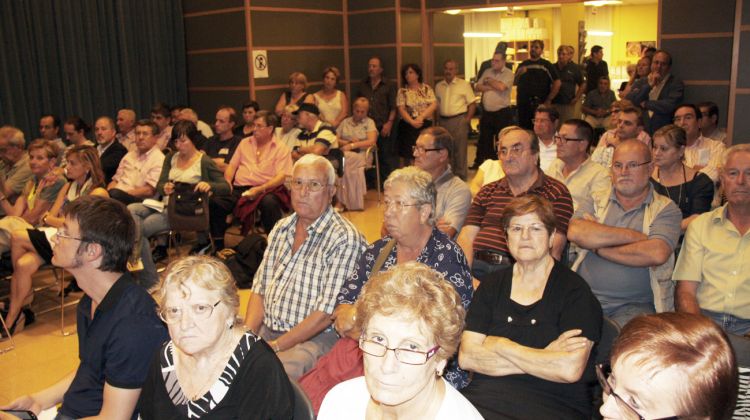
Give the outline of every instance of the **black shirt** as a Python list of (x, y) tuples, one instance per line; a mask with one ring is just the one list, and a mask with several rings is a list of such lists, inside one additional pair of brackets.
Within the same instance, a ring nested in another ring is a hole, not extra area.
[[(465, 330), (479, 333), (488, 336), (504, 337), (524, 346), (542, 349), (566, 331), (573, 329), (582, 329), (582, 335), (595, 343), (599, 341), (601, 333), (602, 311), (600, 304), (584, 280), (561, 263), (555, 262), (541, 299), (527, 306), (516, 303), (510, 297), (513, 272), (513, 266), (483, 279), (474, 296), (467, 313)], [(589, 357), (586, 372), (579, 381), (571, 384), (557, 383), (526, 374), (496, 377), (475, 373), (473, 380), (462, 392), (475, 406), (486, 419), (510, 416), (533, 419), (591, 418), (591, 397), (587, 384), (593, 377), (593, 358)]]
[(598, 85), (598, 81), (601, 76), (608, 76), (608, 66), (606, 61), (602, 60), (598, 63), (588, 60), (586, 63), (586, 81), (587, 85), (586, 92), (597, 89)]
[(682, 213), (682, 217), (685, 218), (695, 214), (700, 214), (710, 210), (714, 194), (714, 185), (712, 180), (704, 173), (698, 171), (692, 179), (682, 184), (669, 187), (664, 186), (651, 177), (651, 182), (656, 192), (669, 198), (678, 205)]
[(568, 62), (568, 64), (561, 69), (556, 63), (555, 66), (558, 71), (561, 82), (560, 90), (553, 100), (553, 103), (568, 105), (575, 98), (578, 87), (580, 85), (584, 82), (582, 73), (578, 65), (572, 62)]
[(220, 158), (224, 158), (224, 163), (229, 163), (237, 148), (242, 138), (236, 134), (228, 140), (221, 140), (217, 134), (208, 139), (202, 149), (211, 159)]
[(554, 81), (559, 79), (558, 71), (552, 63), (542, 58), (534, 61), (529, 59), (522, 62), (517, 69), (517, 73), (521, 68), (526, 67), (526, 72), (519, 76), (517, 81), (518, 95), (524, 97), (530, 97), (534, 96), (539, 97), (543, 102), (547, 98), (551, 90), (551, 85)]
[[(93, 416), (100, 413), (103, 402), (103, 391), (105, 382), (117, 388), (132, 389), (141, 388), (146, 377), (152, 356), (157, 349), (168, 337), (167, 330), (157, 315), (155, 303), (146, 290), (132, 282), (131, 274), (125, 273), (114, 284), (96, 309), (92, 320), (91, 315), (92, 299), (86, 295), (82, 298), (77, 309), (77, 322), (80, 363), (70, 387), (64, 395), (61, 413), (74, 418)], [(130, 418), (137, 419), (137, 411)]]
[(390, 81), (383, 77), (374, 90), (371, 85), (369, 77), (360, 83), (355, 98), (362, 97), (366, 98), (370, 101), (368, 116), (373, 119), (379, 132), (388, 119), (390, 112), (396, 108), (396, 93), (397, 91), (395, 83)]

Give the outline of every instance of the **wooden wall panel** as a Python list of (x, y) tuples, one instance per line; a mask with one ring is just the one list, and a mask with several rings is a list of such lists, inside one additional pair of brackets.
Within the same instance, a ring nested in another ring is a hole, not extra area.
[(436, 79), (437, 78), (443, 78), (443, 63), (449, 58), (458, 62), (459, 68), (459, 74), (466, 74), (466, 65), (464, 61), (464, 47), (434, 47), (433, 51), (434, 53), (434, 61), (433, 66)]
[(242, 52), (229, 52), (210, 54), (190, 54), (187, 56), (188, 78), (188, 87), (225, 86), (248, 86), (248, 79), (246, 54), (243, 50)]
[[(342, 70), (344, 65), (343, 50), (339, 49), (336, 50), (307, 50), (285, 51), (268, 51), (269, 74), (269, 78), (261, 79), (255, 79), (256, 84), (256, 88), (269, 85), (288, 85), (288, 75), (294, 71), (299, 71), (305, 74), (309, 83), (318, 84), (322, 83), (322, 71), (329, 66), (335, 66)], [(320, 89), (317, 86), (315, 90)]]
[(251, 25), (253, 29), (253, 46), (289, 46), (312, 45), (343, 45), (342, 15), (327, 14), (283, 12), (251, 11)]
[[(723, 38), (663, 39), (661, 47), (670, 53), (673, 59), (673, 73), (684, 80), (718, 80), (729, 81), (732, 59), (732, 38), (726, 37)], [(700, 54), (695, 53), (700, 50)]]
[(187, 14), (199, 12), (197, 13), (228, 8), (244, 7), (244, 0), (182, 0), (183, 8), (183, 13)]
[(185, 29), (186, 47), (187, 51), (206, 49), (234, 47), (244, 47), (246, 43), (244, 17), (244, 12), (235, 12), (189, 17), (184, 19)]
[(232, 106), (238, 113), (241, 119), (242, 104), (249, 99), (249, 93), (245, 91), (193, 91), (190, 94), (190, 105), (196, 112), (201, 120), (213, 127), (216, 112), (220, 106), (225, 105)]
[(396, 42), (396, 25), (395, 12), (391, 11), (381, 12), (357, 14), (351, 14), (348, 16), (349, 36), (349, 42), (351, 46), (362, 45), (393, 44)]
[[(744, 31), (741, 33), (740, 50), (741, 52), (739, 57), (738, 70), (738, 79), (737, 86), (743, 88), (750, 88), (750, 31)], [(750, 4), (750, 0), (746, 0), (746, 4)]]
[(348, 9), (351, 11), (355, 11), (387, 8), (391, 7), (391, 8), (395, 7), (395, 0), (348, 0)]
[[(402, 47), (402, 61), (403, 65), (410, 63), (415, 63), (423, 69), (426, 68), (422, 62), (422, 47)], [(425, 81), (427, 80), (427, 75), (423, 74)]]
[(460, 15), (450, 15), (443, 13), (435, 13), (433, 16), (433, 43), (459, 43), (463, 44), (464, 21), (464, 17)]
[(737, 116), (734, 120), (734, 131), (733, 144), (742, 143), (750, 143), (750, 120), (747, 116), (750, 111), (750, 94), (740, 94), (736, 96), (736, 104)]
[(422, 29), (421, 24), (421, 18), (420, 13), (408, 12), (401, 12), (401, 29), (402, 37), (401, 41), (404, 43), (421, 43), (422, 39), (421, 32)]
[(729, 86), (689, 85), (685, 87), (685, 102), (696, 104), (705, 101), (712, 101), (720, 105), (720, 118), (719, 125), (725, 127), (727, 123), (727, 114), (726, 107), (720, 104), (727, 104), (729, 101)]
[(287, 8), (317, 9), (322, 10), (327, 10), (342, 11), (342, 0), (317, 0), (313, 1), (305, 0), (251, 0), (251, 7), (264, 7)]
[(700, 0), (662, 0), (662, 19), (660, 28), (662, 34), (703, 33), (732, 32), (734, 25), (735, 0), (712, 1)]

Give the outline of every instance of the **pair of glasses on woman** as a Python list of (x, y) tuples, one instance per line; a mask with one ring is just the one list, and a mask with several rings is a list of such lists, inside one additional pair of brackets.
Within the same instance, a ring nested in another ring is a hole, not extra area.
[(189, 313), (194, 321), (201, 321), (206, 320), (211, 317), (214, 308), (220, 304), (221, 299), (214, 304), (195, 304), (187, 306), (187, 312), (181, 307), (166, 307), (158, 312), (160, 318), (167, 324), (176, 324), (182, 320), (184, 313)]
[(608, 379), (611, 374), (611, 368), (609, 364), (596, 364), (596, 375), (604, 393), (608, 397), (614, 398), (619, 411), (627, 420), (677, 420), (680, 418), (676, 416), (667, 417), (656, 419), (646, 419), (642, 416), (629, 404), (620, 396), (614, 392), (614, 390)]
[(436, 346), (425, 352), (400, 348), (390, 348), (383, 344), (361, 337), (359, 341), (359, 348), (365, 353), (377, 357), (384, 357), (387, 351), (393, 351), (397, 360), (402, 363), (412, 365), (423, 365), (432, 357), (436, 354), (440, 347), (441, 346)]

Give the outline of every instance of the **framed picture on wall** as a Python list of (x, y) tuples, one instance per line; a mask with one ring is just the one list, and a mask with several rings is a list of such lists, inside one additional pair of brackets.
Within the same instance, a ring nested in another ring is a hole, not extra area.
[(656, 47), (656, 41), (627, 41), (626, 44), (626, 57), (632, 57), (636, 58), (641, 56), (641, 52), (645, 49), (649, 47)]

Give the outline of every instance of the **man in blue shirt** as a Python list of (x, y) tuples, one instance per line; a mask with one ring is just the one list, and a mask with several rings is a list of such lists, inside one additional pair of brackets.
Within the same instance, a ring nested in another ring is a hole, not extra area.
[(80, 362), (78, 368), (48, 388), (30, 395), (20, 397), (4, 409), (30, 410), (37, 414), (63, 402), (55, 420), (64, 420), (88, 417), (106, 419), (137, 419), (136, 404), (154, 352), (168, 337), (166, 329), (157, 316), (154, 301), (144, 289), (133, 282), (125, 267), (134, 242), (134, 222), (125, 206), (115, 200), (87, 195), (69, 203), (63, 210), (65, 221), (53, 239), (54, 247), (53, 264), (71, 272), (86, 295), (81, 299), (77, 311), (77, 320)]

